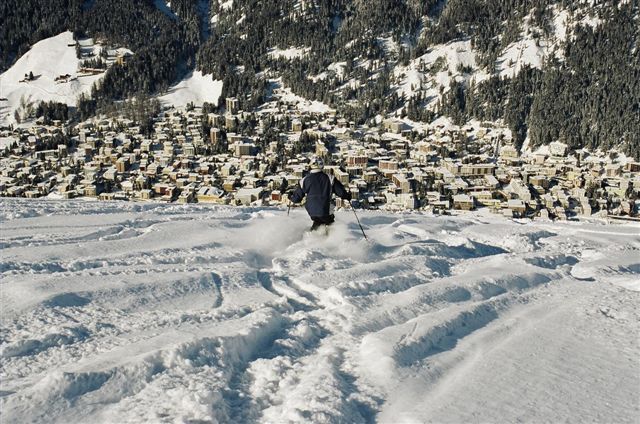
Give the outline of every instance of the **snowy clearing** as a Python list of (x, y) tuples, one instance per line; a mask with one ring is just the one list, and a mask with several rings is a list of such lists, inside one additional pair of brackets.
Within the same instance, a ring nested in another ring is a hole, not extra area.
[(270, 49), (268, 53), (269, 56), (275, 59), (283, 58), (286, 59), (290, 59), (299, 58), (303, 57), (309, 53), (310, 48), (300, 47), (290, 47), (286, 49), (281, 49), (277, 47), (273, 47), (275, 48)]
[(182, 80), (170, 88), (168, 93), (158, 98), (163, 103), (179, 107), (184, 107), (188, 103), (192, 102), (197, 105), (201, 105), (206, 102), (216, 105), (221, 94), (223, 86), (223, 81), (213, 79), (211, 74), (203, 75), (201, 71), (191, 71)]
[(637, 389), (640, 384), (640, 254), (640, 226), (517, 221), (486, 215), (455, 217), (361, 212), (361, 220), (372, 242), (365, 243), (351, 211), (340, 211), (329, 235), (303, 233), (310, 223), (303, 210), (255, 209), (191, 205), (2, 199), (0, 210), (2, 260), (1, 267), (0, 407), (2, 422), (482, 422), (637, 422), (640, 411)]
[(507, 76), (512, 78), (516, 76), (524, 66), (528, 65), (534, 68), (541, 69), (548, 49), (542, 46), (537, 46), (535, 40), (530, 36), (521, 39), (509, 45), (498, 59), (498, 68), (501, 77)]
[[(327, 113), (335, 110), (324, 103), (315, 100), (311, 101), (293, 93), (290, 88), (283, 86), (281, 78), (273, 80), (269, 80), (271, 87), (271, 93), (272, 99), (277, 99), (287, 104), (294, 105), (300, 112), (319, 113)], [(264, 113), (265, 109), (262, 110)]]
[[(5, 98), (9, 100), (0, 102), (0, 124), (15, 122), (13, 113), (20, 105), (22, 97), (28, 102), (51, 101), (63, 102), (70, 106), (76, 104), (78, 96), (82, 93), (89, 93), (93, 83), (101, 79), (104, 74), (90, 75), (83, 76), (78, 74), (80, 61), (76, 56), (72, 32), (68, 31), (38, 42), (9, 69), (0, 75), (0, 98)], [(20, 82), (28, 72), (33, 72), (34, 80), (30, 81)], [(63, 75), (69, 75), (70, 79), (66, 82), (56, 82), (56, 78)]]
[(461, 80), (465, 78), (461, 72), (459, 67), (465, 67), (472, 71), (469, 77), (477, 83), (489, 78), (489, 74), (483, 70), (478, 69), (475, 52), (472, 48), (470, 40), (465, 40), (436, 45), (430, 48), (429, 52), (411, 61), (408, 66), (397, 66), (394, 71), (395, 76), (400, 78), (400, 83), (396, 88), (398, 95), (413, 96), (422, 86), (425, 90), (426, 97), (431, 99), (430, 103), (434, 105), (442, 90), (447, 91), (452, 80)]

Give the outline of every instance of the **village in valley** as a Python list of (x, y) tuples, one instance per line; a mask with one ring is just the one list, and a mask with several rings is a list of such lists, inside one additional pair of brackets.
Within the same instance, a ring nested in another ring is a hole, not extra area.
[(420, 209), (446, 214), (452, 210), (467, 211), (483, 208), (511, 217), (565, 219), (581, 216), (614, 217), (638, 217), (640, 191), (640, 164), (616, 151), (604, 152), (570, 151), (561, 141), (521, 155), (511, 141), (510, 131), (479, 122), (459, 127), (445, 121), (428, 124), (415, 124), (406, 120), (377, 118), (368, 125), (359, 126), (343, 118), (330, 109), (318, 110), (298, 106), (298, 102), (279, 99), (252, 113), (243, 112), (238, 98), (227, 98), (221, 115), (193, 105), (184, 108), (164, 107), (152, 120), (152, 128), (145, 137), (138, 122), (125, 118), (100, 116), (73, 125), (58, 121), (3, 129), (0, 133), (0, 195), (6, 197), (91, 198), (108, 201), (117, 200), (266, 206), (288, 204), (288, 193), (308, 171), (307, 164), (314, 154), (326, 160), (325, 172), (331, 173), (351, 191), (356, 208), (394, 210)]

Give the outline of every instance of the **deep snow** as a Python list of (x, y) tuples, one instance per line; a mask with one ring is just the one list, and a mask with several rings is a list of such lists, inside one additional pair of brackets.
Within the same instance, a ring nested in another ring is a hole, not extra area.
[(232, 208), (197, 205), (0, 200), (1, 245), (0, 422), (430, 422), (637, 422), (639, 417), (640, 357), (640, 226), (631, 224), (528, 222), (483, 215), (455, 217), (361, 212), (361, 220), (372, 242), (364, 242), (351, 211), (340, 211), (329, 235), (303, 233), (310, 223), (302, 210)]

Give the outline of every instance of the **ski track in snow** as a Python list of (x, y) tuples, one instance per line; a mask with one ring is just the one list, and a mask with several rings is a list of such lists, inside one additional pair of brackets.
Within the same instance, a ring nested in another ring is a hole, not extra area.
[(1, 249), (0, 410), (2, 422), (363, 422), (465, 422), (574, 421), (637, 422), (640, 411), (637, 389), (640, 385), (640, 227), (636, 225), (606, 225), (596, 222), (565, 223), (516, 221), (485, 215), (455, 217), (361, 212), (361, 220), (372, 242), (365, 242), (350, 211), (340, 213), (328, 236), (305, 233), (309, 223), (304, 211), (296, 208), (289, 217), (283, 210), (151, 204), (4, 200), (0, 203)]

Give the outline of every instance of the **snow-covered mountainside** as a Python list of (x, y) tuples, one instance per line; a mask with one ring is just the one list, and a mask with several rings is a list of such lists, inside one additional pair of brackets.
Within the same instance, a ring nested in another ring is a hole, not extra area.
[(0, 388), (1, 422), (534, 422), (636, 422), (639, 415), (640, 358), (640, 226), (629, 224), (520, 222), (487, 215), (436, 217), (418, 214), (361, 213), (361, 220), (372, 242), (364, 241), (351, 210), (339, 212), (329, 235), (303, 233), (310, 223), (303, 210), (253, 209), (177, 205), (3, 200), (0, 206), (2, 256), (0, 306), (2, 310)]
[[(91, 92), (93, 99), (83, 99), (78, 106), (83, 118), (109, 109), (113, 103), (142, 93), (167, 97), (164, 103), (207, 102), (224, 114), (224, 106), (210, 100), (234, 97), (243, 112), (254, 112), (270, 99), (270, 81), (278, 80), (299, 98), (325, 103), (348, 120), (360, 125), (381, 115), (428, 124), (447, 116), (459, 126), (477, 120), (510, 129), (515, 147), (538, 147), (560, 140), (573, 149), (618, 149), (635, 158), (640, 157), (640, 122), (636, 98), (640, 98), (640, 51), (637, 47), (640, 10), (636, 1), (537, 0), (533, 2), (516, 0), (263, 0), (194, 0), (152, 1), (118, 0), (66, 1), (6, 0), (0, 4), (0, 73), (15, 65), (35, 43), (69, 29), (81, 37), (92, 37), (137, 53), (123, 66), (111, 67)], [(212, 85), (213, 89), (201, 97), (198, 88)], [(64, 92), (54, 100), (69, 102)], [(207, 81), (196, 77), (200, 71)]]
[[(31, 104), (35, 108), (40, 101), (54, 101), (66, 104), (74, 107), (81, 93), (89, 94), (93, 83), (100, 80), (104, 74), (88, 75), (79, 74), (80, 61), (76, 56), (75, 42), (70, 31), (66, 31), (56, 36), (45, 39), (37, 43), (9, 69), (0, 75), (0, 98), (8, 99), (0, 102), (0, 124), (15, 123), (13, 113), (23, 105)], [(24, 82), (25, 76), (33, 72), (34, 80)], [(59, 76), (69, 76), (63, 80), (59, 80)]]

